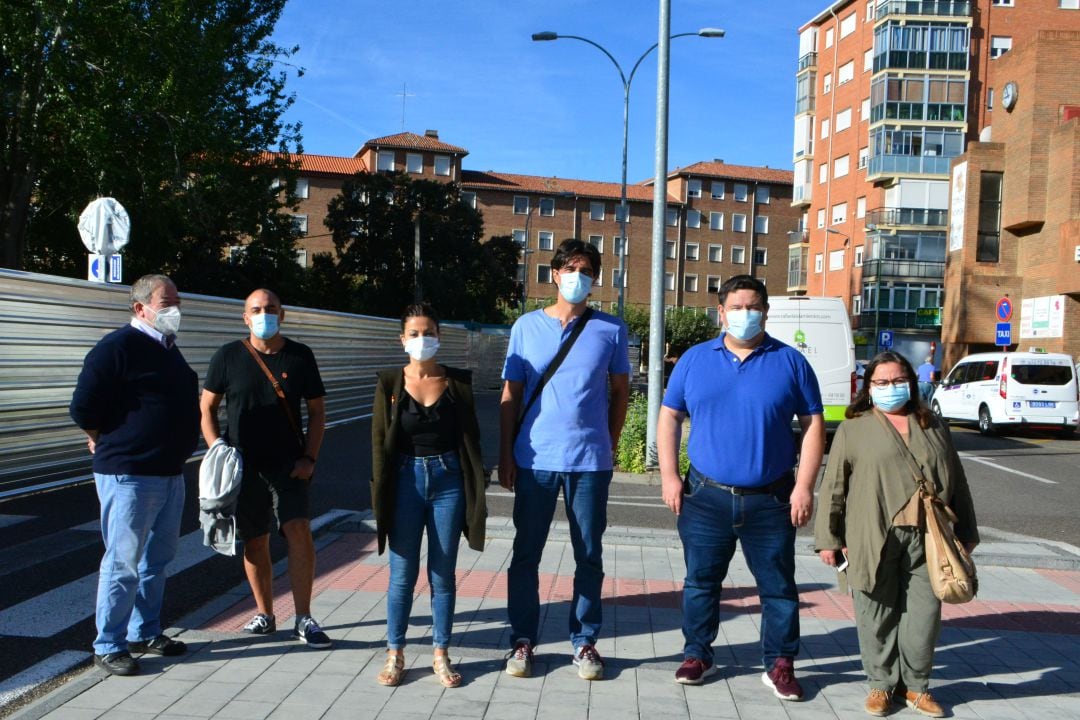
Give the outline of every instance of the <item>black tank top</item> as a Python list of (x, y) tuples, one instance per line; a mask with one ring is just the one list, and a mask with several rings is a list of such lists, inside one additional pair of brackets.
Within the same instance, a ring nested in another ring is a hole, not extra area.
[(407, 392), (403, 393), (401, 401), (401, 426), (398, 434), (397, 451), (403, 454), (418, 457), (437, 455), (458, 450), (456, 412), (449, 391), (444, 391), (437, 401), (430, 407), (423, 406)]

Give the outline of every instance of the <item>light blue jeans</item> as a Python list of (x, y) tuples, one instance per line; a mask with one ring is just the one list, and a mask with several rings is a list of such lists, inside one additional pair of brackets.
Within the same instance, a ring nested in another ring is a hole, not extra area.
[(387, 646), (391, 649), (403, 649), (420, 565), (421, 540), (426, 527), (428, 540), (427, 573), (431, 594), (433, 647), (448, 648), (455, 609), (456, 591), (456, 566), (459, 544), (465, 521), (465, 501), (463, 476), (457, 451), (424, 457), (398, 456), (399, 466), (393, 522), (389, 532), (390, 576), (387, 604)]
[(166, 580), (166, 566), (174, 557), (178, 547), (181, 516), (185, 497), (185, 483), (182, 475), (169, 476), (114, 475), (94, 473), (101, 510), (101, 526), (105, 549), (100, 567), (96, 607), (97, 636), (93, 644), (95, 654), (102, 655), (126, 651), (130, 642), (149, 641), (162, 633), (160, 617)]

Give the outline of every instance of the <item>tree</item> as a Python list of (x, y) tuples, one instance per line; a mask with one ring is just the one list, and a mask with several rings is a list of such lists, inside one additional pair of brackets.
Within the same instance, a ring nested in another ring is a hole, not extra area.
[[(132, 236), (124, 255), (129, 278), (150, 271), (171, 272), (184, 290), (217, 292), (266, 275), (266, 265), (292, 266), (296, 233), (274, 179), (290, 177), (289, 161), (262, 151), (298, 149), (299, 127), (283, 124), (280, 117), (293, 100), (284, 93), (289, 67), (283, 63), (295, 50), (280, 48), (269, 39), (286, 0), (192, 0), (152, 3), (135, 0), (22, 0), (0, 3), (0, 91), (4, 112), (0, 114), (0, 227), (4, 266), (74, 275), (85, 273), (85, 253), (76, 231), (77, 216), (89, 201), (104, 194), (118, 198), (132, 218)], [(224, 260), (226, 247), (252, 241), (251, 250), (231, 262)]]
[[(418, 278), (423, 299), (432, 303), (443, 317), (497, 323), (502, 317), (499, 304), (514, 301), (521, 289), (515, 278), (520, 249), (509, 236), (494, 237), (482, 244), (482, 214), (460, 200), (459, 187), (453, 183), (411, 179), (408, 175), (360, 172), (345, 182), (341, 193), (330, 201), (325, 222), (332, 234), (338, 261), (338, 270), (354, 288), (349, 310), (380, 315), (395, 315), (414, 298)], [(421, 237), (421, 270), (417, 279), (414, 257), (415, 221), (419, 222)]]
[(692, 346), (716, 337), (717, 329), (715, 322), (703, 311), (699, 309), (686, 307), (679, 307), (669, 310), (665, 315), (665, 339), (668, 345), (668, 355), (676, 357), (680, 356)]

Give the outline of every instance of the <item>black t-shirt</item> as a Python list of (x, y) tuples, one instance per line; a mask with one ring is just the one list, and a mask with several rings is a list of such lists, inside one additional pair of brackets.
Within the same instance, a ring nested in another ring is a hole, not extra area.
[[(222, 346), (211, 359), (204, 386), (209, 392), (225, 396), (227, 423), (222, 433), (230, 444), (240, 449), (246, 463), (269, 468), (290, 464), (303, 454), (303, 449), (269, 380), (240, 340)], [(276, 354), (259, 354), (269, 370), (278, 379), (296, 421), (302, 422), (300, 410), (302, 398), (308, 400), (322, 397), (326, 394), (313, 353), (306, 345), (285, 338), (285, 344)]]
[(449, 392), (445, 390), (433, 406), (425, 407), (405, 391), (401, 399), (401, 431), (398, 436), (398, 452), (416, 457), (439, 455), (458, 448), (456, 410)]

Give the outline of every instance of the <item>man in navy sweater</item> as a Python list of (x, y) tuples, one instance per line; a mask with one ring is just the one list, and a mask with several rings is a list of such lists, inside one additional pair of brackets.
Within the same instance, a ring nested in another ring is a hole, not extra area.
[(175, 284), (165, 275), (147, 275), (137, 280), (130, 289), (131, 323), (105, 336), (86, 356), (69, 408), (72, 419), (87, 435), (101, 511), (101, 525), (105, 551), (100, 568), (96, 608), (97, 636), (93, 644), (96, 665), (113, 675), (136, 675), (139, 669), (131, 652), (173, 656), (186, 652), (185, 644), (163, 635), (160, 617), (166, 578), (166, 567), (176, 554), (185, 490), (183, 466), (196, 447), (199, 425), (198, 378), (174, 343), (180, 322), (180, 299)]

